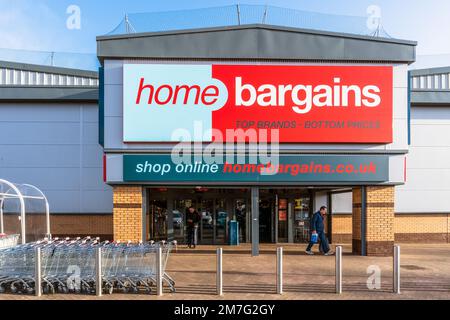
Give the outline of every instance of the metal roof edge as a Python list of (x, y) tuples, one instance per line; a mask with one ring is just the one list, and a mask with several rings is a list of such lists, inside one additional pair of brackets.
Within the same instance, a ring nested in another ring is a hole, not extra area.
[(91, 78), (98, 78), (98, 72), (94, 71), (85, 70), (68, 68), (51, 66), (32, 64), (16, 62), (8, 61), (0, 61), (0, 67), (21, 70), (25, 71), (40, 72), (57, 74), (64, 75), (84, 77)]
[(7, 86), (0, 86), (0, 103), (7, 102), (52, 102), (89, 102), (98, 103), (99, 95), (99, 89), (95, 87), (67, 87), (63, 86), (53, 87), (31, 86), (27, 87)]
[(134, 38), (158, 36), (183, 34), (198, 33), (213, 32), (231, 30), (260, 29), (264, 29), (276, 31), (281, 31), (319, 35), (354, 39), (361, 40), (367, 40), (379, 42), (383, 42), (417, 46), (417, 41), (406, 40), (380, 37), (375, 37), (367, 35), (360, 35), (348, 33), (317, 30), (313, 29), (299, 28), (283, 26), (263, 24), (248, 24), (246, 25), (228, 26), (201, 28), (175, 30), (151, 32), (145, 32), (115, 35), (105, 35), (96, 37), (97, 41), (101, 41), (116, 40)]
[(416, 76), (433, 75), (437, 74), (450, 73), (450, 66), (446, 66), (448, 67), (440, 67), (428, 68), (420, 69), (410, 70), (411, 76)]

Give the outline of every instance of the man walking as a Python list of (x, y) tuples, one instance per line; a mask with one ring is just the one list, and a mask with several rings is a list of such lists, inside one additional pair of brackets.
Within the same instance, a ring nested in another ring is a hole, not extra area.
[(188, 239), (187, 237), (188, 246), (189, 248), (193, 247), (194, 249), (196, 246), (196, 233), (198, 225), (198, 223), (200, 220), (200, 216), (193, 206), (192, 206), (188, 208), (187, 213), (186, 219), (187, 225), (187, 233)]
[[(324, 255), (328, 256), (333, 254), (333, 251), (331, 251), (324, 230), (324, 220), (327, 213), (327, 208), (323, 205), (318, 212), (314, 213), (311, 222), (310, 228), (311, 234), (317, 234), (320, 242), (320, 248)], [(310, 240), (306, 252), (309, 255), (315, 255), (311, 250), (315, 243)]]

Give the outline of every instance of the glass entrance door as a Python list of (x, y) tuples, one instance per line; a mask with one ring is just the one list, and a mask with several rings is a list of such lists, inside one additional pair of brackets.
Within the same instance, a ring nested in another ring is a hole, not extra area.
[[(197, 197), (195, 198), (174, 200), (174, 229), (175, 237), (179, 239), (179, 241), (184, 242), (186, 235), (186, 217), (189, 207), (193, 206), (198, 213), (200, 218), (198, 223), (197, 234), (197, 244), (214, 244), (214, 224), (215, 216), (214, 199), (202, 199), (202, 197)], [(216, 230), (217, 234), (215, 234), (220, 236), (220, 230)], [(176, 218), (181, 221), (176, 222)], [(176, 217), (181, 216), (181, 219)]]
[(303, 196), (300, 196), (294, 199), (294, 225), (293, 223), (294, 231), (294, 242), (305, 243), (309, 241), (310, 225), (311, 216), (310, 215), (310, 198), (307, 194)]
[(162, 240), (166, 240), (168, 238), (167, 229), (168, 210), (167, 209), (167, 200), (151, 200), (150, 202), (149, 213), (150, 211), (149, 239), (152, 239), (156, 241)]
[(259, 238), (261, 243), (268, 243), (272, 242), (272, 213), (274, 209), (274, 201), (273, 197), (265, 197), (260, 199), (259, 204)]
[(250, 228), (251, 223), (250, 216), (246, 214), (248, 213), (247, 207), (247, 203), (246, 199), (236, 199), (234, 201), (235, 219), (237, 220), (239, 229), (239, 242), (242, 243), (249, 242), (250, 240)]
[[(149, 239), (159, 240), (174, 239), (183, 244), (187, 242), (187, 210), (192, 205), (199, 214), (199, 219), (197, 231), (197, 244), (226, 244), (228, 237), (228, 222), (235, 218), (239, 223), (239, 237), (241, 243), (250, 241), (250, 231), (251, 223), (249, 223), (250, 215), (248, 212), (249, 194), (248, 189), (230, 189), (182, 188), (148, 188), (148, 199), (147, 222), (146, 226)], [(269, 229), (271, 225), (269, 220)]]
[(210, 199), (200, 199), (198, 202), (199, 205), (197, 209), (201, 217), (199, 227), (199, 244), (213, 244), (214, 240), (214, 200)]
[(288, 199), (286, 198), (278, 198), (278, 216), (277, 214), (278, 221), (277, 225), (278, 229), (278, 242), (288, 242), (288, 221), (289, 217), (288, 206)]
[(227, 199), (217, 199), (215, 201), (214, 224), (214, 244), (225, 244), (227, 235), (227, 227), (229, 219), (229, 214), (227, 208)]

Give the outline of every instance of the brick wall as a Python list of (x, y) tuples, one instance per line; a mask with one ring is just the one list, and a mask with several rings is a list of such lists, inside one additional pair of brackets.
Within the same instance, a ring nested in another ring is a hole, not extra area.
[[(440, 214), (424, 213), (419, 214), (415, 213), (414, 214), (396, 213), (394, 220), (394, 234), (396, 243), (450, 243), (450, 214), (444, 213)], [(334, 243), (352, 243), (352, 214), (335, 214), (333, 217), (333, 222), (332, 235)]]
[[(113, 236), (113, 223), (112, 214), (50, 214), (50, 222), (51, 232), (53, 237), (87, 237), (85, 236), (99, 237), (103, 240), (112, 240)], [(34, 215), (28, 215), (26, 219), (26, 225), (27, 241), (39, 240), (46, 233), (45, 216), (44, 214)], [(17, 215), (5, 215), (4, 219), (5, 227), (5, 232), (9, 234), (14, 233), (20, 233), (20, 222)]]
[(142, 240), (142, 186), (113, 186), (113, 232), (115, 241), (137, 241)]
[(416, 242), (439, 243), (446, 243), (450, 242), (450, 214), (425, 214), (397, 214), (395, 220), (394, 228), (395, 232), (395, 242)]
[[(394, 186), (368, 186), (366, 190), (366, 251), (367, 255), (379, 255), (384, 256), (392, 254), (392, 247), (394, 243)], [(353, 193), (353, 209), (352, 220), (353, 228), (352, 245), (354, 254), (360, 254), (362, 250), (361, 231), (361, 209), (363, 205), (361, 199), (361, 188), (354, 188)]]
[(77, 215), (59, 215), (51, 215), (51, 231), (54, 236), (98, 236), (104, 239), (111, 240), (113, 232), (112, 219), (112, 215), (79, 214)]
[(367, 241), (367, 255), (391, 255), (394, 242), (394, 221), (395, 217), (394, 210), (394, 186), (370, 186), (366, 188), (367, 192), (367, 225), (366, 229)]
[(332, 237), (333, 243), (337, 244), (352, 243), (352, 214), (333, 214), (332, 219)]

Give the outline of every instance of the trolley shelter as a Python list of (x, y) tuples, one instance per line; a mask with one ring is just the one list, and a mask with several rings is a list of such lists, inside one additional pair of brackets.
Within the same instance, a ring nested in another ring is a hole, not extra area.
[(29, 184), (18, 184), (10, 182), (6, 180), (0, 179), (0, 234), (20, 234), (20, 241), (23, 245), (27, 242), (34, 241), (47, 237), (51, 238), (50, 227), (49, 204), (45, 195), (40, 189), (33, 185)]

